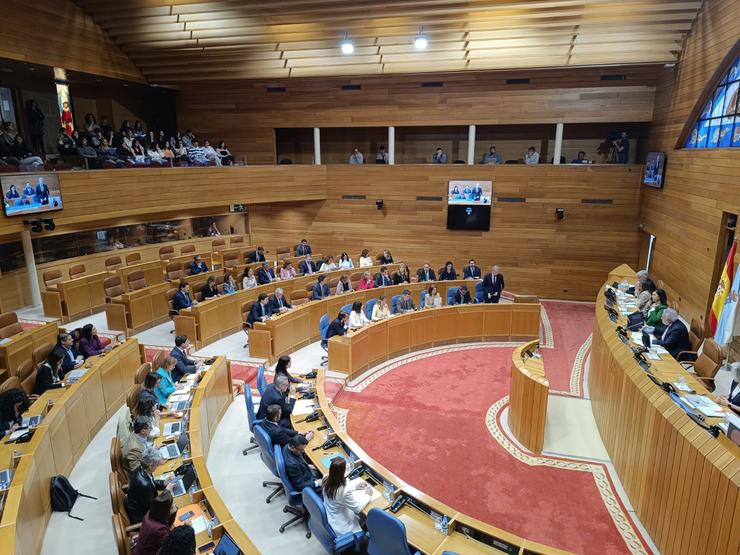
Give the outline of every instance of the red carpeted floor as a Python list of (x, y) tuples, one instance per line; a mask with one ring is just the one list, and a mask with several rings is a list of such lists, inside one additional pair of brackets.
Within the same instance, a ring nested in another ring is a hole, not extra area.
[(577, 553), (629, 553), (627, 546), (605, 506), (592, 473), (545, 466), (532, 466), (514, 457), (493, 438), (486, 424), (486, 412), (495, 402), (509, 393), (511, 348), (482, 347), (443, 353), (411, 361), (394, 368), (358, 393), (342, 390), (335, 399), (335, 405), (348, 410), (347, 432), (373, 457), (405, 481), (460, 511), (496, 526), (538, 542)]

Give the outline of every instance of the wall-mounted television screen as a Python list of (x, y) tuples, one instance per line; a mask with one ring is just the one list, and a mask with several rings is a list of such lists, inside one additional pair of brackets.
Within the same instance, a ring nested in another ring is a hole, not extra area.
[(54, 173), (39, 174), (11, 175), (0, 177), (0, 186), (2, 190), (4, 211), (6, 216), (27, 215), (50, 211), (61, 210), (63, 207), (58, 175)]
[(649, 186), (657, 188), (662, 188), (664, 183), (666, 157), (664, 152), (651, 152), (648, 153), (645, 165), (643, 179), (643, 184)]
[(476, 230), (490, 230), (490, 223), (493, 181), (451, 180), (448, 185), (448, 202), (447, 229)]

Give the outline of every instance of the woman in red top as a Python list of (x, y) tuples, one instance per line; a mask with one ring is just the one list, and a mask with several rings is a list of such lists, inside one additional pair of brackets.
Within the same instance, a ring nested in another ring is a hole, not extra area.
[(372, 277), (369, 272), (364, 272), (357, 288), (358, 290), (362, 290), (371, 289), (374, 287), (374, 283)]
[(138, 539), (134, 551), (134, 555), (156, 555), (169, 534), (175, 519), (177, 511), (177, 507), (173, 503), (173, 498), (170, 490), (165, 490), (153, 499), (149, 510), (145, 515), (138, 535)]

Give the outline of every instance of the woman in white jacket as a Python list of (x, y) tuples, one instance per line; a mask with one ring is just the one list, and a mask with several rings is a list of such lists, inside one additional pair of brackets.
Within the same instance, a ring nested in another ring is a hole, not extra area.
[(360, 301), (355, 301), (352, 306), (352, 309), (349, 315), (349, 325), (350, 329), (357, 329), (362, 327), (370, 322), (366, 316), (363, 310), (363, 303)]
[(338, 536), (348, 533), (362, 532), (359, 515), (365, 507), (372, 499), (373, 490), (369, 484), (363, 481), (354, 487), (349, 486), (345, 477), (346, 471), (346, 462), (344, 458), (338, 457), (332, 460), (328, 474), (322, 481), (324, 504), (330, 526)]

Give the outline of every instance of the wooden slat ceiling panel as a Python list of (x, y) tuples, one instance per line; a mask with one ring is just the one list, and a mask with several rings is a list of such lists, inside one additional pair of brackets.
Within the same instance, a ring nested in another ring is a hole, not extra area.
[[(702, 2), (659, 0), (366, 0), (362, 6), (341, 0), (273, 0), (261, 3), (227, 0), (76, 0), (129, 56), (150, 82), (163, 83), (219, 77), (223, 79), (358, 75), (590, 65), (612, 65), (675, 62)], [(430, 40), (427, 51), (419, 51), (413, 45), (413, 39), (421, 32)], [(355, 43), (355, 53), (342, 55), (339, 44), (347, 36)]]

